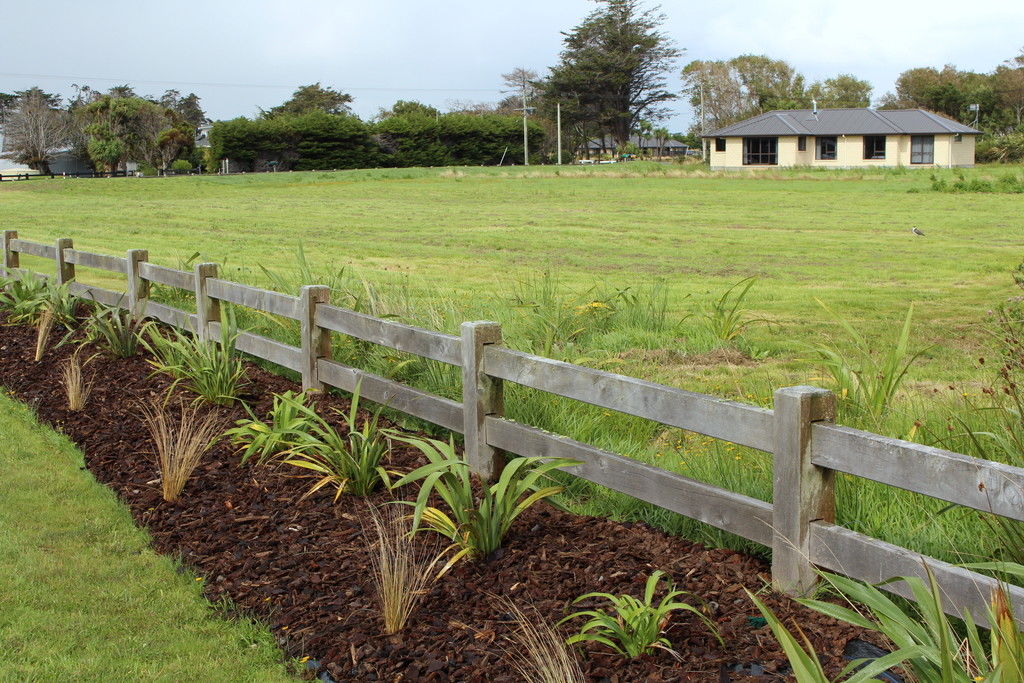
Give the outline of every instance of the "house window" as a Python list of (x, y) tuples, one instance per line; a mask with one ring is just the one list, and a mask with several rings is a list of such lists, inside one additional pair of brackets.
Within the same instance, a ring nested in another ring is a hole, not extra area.
[(836, 160), (837, 156), (837, 137), (833, 136), (816, 137), (816, 159), (821, 160)]
[(761, 138), (743, 138), (744, 150), (743, 165), (777, 165), (777, 149), (778, 137), (765, 137)]
[(806, 136), (798, 136), (797, 143), (798, 151), (802, 152), (806, 150)]
[(953, 135), (953, 142), (957, 143), (962, 142), (962, 138), (963, 140), (962, 134), (957, 133)]
[(726, 152), (726, 138), (715, 138), (715, 152)]
[(917, 136), (911, 136), (911, 164), (930, 164), (934, 163), (934, 135), (919, 135)]
[(864, 136), (864, 159), (886, 159), (886, 136)]

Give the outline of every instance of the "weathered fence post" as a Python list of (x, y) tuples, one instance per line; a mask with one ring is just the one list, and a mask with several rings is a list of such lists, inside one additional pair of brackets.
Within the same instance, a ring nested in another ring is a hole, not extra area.
[(2, 235), (3, 262), (4, 276), (11, 276), (11, 269), (16, 269), (20, 267), (19, 253), (12, 250), (11, 245), (11, 241), (18, 238), (18, 232), (15, 230), (4, 230)]
[(55, 257), (56, 267), (56, 285), (62, 285), (75, 279), (75, 265), (65, 262), (64, 249), (73, 249), (73, 240), (69, 238), (61, 238), (56, 241), (56, 253)]
[(813, 422), (835, 420), (835, 395), (828, 390), (807, 386), (776, 389), (774, 393), (774, 466), (772, 570), (773, 585), (779, 591), (795, 596), (806, 596), (817, 584), (818, 576), (809, 560), (810, 522), (819, 520), (833, 523), (835, 515), (834, 471), (811, 464), (811, 426)]
[(317, 326), (315, 322), (316, 309), (318, 304), (329, 302), (330, 288), (322, 285), (306, 285), (300, 289), (302, 367), (302, 391), (312, 390), (323, 391), (323, 384), (320, 380), (317, 364), (319, 359), (331, 357), (331, 347), (330, 332)]
[(488, 444), (484, 418), (490, 415), (499, 416), (504, 415), (503, 385), (501, 380), (486, 375), (483, 370), (483, 354), (485, 346), (502, 344), (501, 324), (494, 322), (466, 322), (461, 325), (462, 353), (463, 409), (465, 444), (465, 456), (471, 470), (485, 481), (491, 481), (499, 475), (504, 462), (500, 452)]
[(148, 250), (142, 249), (132, 249), (127, 251), (127, 284), (128, 306), (129, 310), (134, 317), (142, 317), (146, 301), (150, 295), (150, 282), (142, 278), (139, 272), (139, 264), (148, 260)]
[(207, 293), (207, 278), (217, 278), (218, 268), (217, 263), (201, 263), (194, 266), (196, 308), (196, 328), (195, 332), (200, 341), (206, 341), (210, 339), (209, 322), (214, 321), (220, 322), (220, 301), (211, 297)]

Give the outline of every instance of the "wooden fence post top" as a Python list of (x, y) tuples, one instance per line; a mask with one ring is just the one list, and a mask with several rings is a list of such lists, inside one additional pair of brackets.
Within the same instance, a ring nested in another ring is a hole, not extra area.
[(216, 277), (218, 269), (218, 264), (212, 262), (196, 263), (193, 270), (197, 276), (208, 277)]
[(300, 289), (300, 297), (304, 297), (308, 296), (310, 299), (319, 303), (329, 303), (330, 287), (323, 285), (303, 285)]
[(493, 321), (471, 321), (462, 323), (460, 328), (463, 337), (472, 336), (483, 344), (502, 343), (502, 337), (501, 324)]
[(830, 420), (835, 419), (835, 396), (832, 391), (825, 389), (808, 385), (799, 385), (776, 389), (772, 394), (776, 402), (785, 401), (796, 399), (802, 402), (807, 402), (809, 413), (808, 419), (813, 421)]

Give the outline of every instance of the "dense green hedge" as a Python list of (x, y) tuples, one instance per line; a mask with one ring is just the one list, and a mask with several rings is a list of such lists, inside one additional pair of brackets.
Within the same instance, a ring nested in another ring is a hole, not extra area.
[[(519, 162), (522, 158), (522, 119), (517, 116), (450, 114), (435, 117), (417, 114), (390, 117), (376, 124), (366, 123), (355, 117), (315, 112), (297, 116), (278, 116), (253, 120), (242, 118), (215, 123), (210, 134), (211, 145), (207, 159), (208, 169), (218, 169), (220, 159), (230, 159), (246, 171), (280, 170), (346, 169), (350, 168), (467, 165), (497, 165), (504, 154), (506, 162)], [(529, 129), (531, 148), (539, 148), (544, 136), (541, 128), (531, 122)]]

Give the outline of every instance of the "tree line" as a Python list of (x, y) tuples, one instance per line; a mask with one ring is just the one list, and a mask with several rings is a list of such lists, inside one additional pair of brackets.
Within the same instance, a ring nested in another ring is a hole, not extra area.
[[(0, 96), (0, 121), (18, 158), (43, 171), (54, 148), (68, 145), (99, 168), (116, 168), (129, 159), (157, 166), (179, 159), (203, 161), (214, 170), (225, 157), (250, 168), (348, 168), (354, 165), (400, 165), (492, 164), (523, 157), (521, 130), (524, 109), (529, 115), (529, 154), (544, 161), (554, 157), (555, 123), (560, 114), (565, 149), (582, 153), (591, 138), (611, 138), (620, 152), (629, 151), (631, 134), (664, 140), (673, 137), (696, 147), (700, 134), (772, 109), (866, 107), (872, 104), (872, 85), (853, 74), (840, 74), (811, 83), (788, 62), (763, 55), (742, 55), (723, 60), (693, 60), (679, 68), (684, 52), (662, 29), (666, 16), (638, 0), (595, 0), (597, 7), (576, 26), (563, 33), (563, 50), (545, 77), (520, 66), (501, 76), (509, 96), (495, 103), (455, 102), (446, 114), (422, 103), (401, 101), (364, 122), (351, 112), (352, 95), (318, 83), (300, 86), (289, 100), (258, 115), (214, 124), (210, 146), (203, 155), (193, 147), (191, 131), (205, 119), (196, 96), (169, 91), (161, 98), (139, 97), (125, 85), (103, 94), (84, 88), (64, 107), (58, 98), (37, 89)], [(984, 132), (978, 158), (1008, 160), (1024, 157), (1024, 49), (986, 73), (959, 70), (955, 66), (910, 68), (899, 75), (895, 89), (875, 102), (881, 108), (924, 108), (977, 127)], [(688, 100), (698, 118), (688, 132), (671, 134), (658, 123), (668, 117), (672, 101)], [(681, 76), (683, 88), (673, 88), (669, 78)]]
[(208, 121), (194, 92), (184, 96), (178, 90), (168, 90), (160, 97), (141, 97), (127, 84), (102, 92), (83, 86), (75, 86), (76, 96), (65, 103), (60, 95), (48, 93), (37, 87), (11, 93), (0, 93), (0, 130), (4, 135), (4, 148), (15, 160), (43, 173), (50, 173), (50, 164), (56, 154), (66, 152), (86, 162), (96, 170), (113, 171), (123, 167), (128, 160), (155, 167), (167, 167), (178, 158), (195, 163), (195, 128)]

